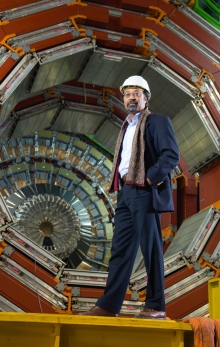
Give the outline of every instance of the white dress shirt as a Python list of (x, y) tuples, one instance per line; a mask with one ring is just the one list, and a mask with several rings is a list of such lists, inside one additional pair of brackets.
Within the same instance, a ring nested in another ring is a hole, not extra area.
[(128, 124), (124, 137), (122, 145), (121, 160), (119, 167), (119, 173), (121, 178), (126, 174), (127, 174), (129, 166), (131, 156), (133, 139), (138, 121), (140, 116), (140, 112), (134, 115), (132, 123), (130, 120), (130, 116), (128, 115), (126, 119), (128, 123)]

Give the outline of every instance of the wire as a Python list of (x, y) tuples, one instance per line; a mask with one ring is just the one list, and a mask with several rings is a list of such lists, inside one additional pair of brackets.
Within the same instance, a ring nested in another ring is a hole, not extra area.
[(33, 249), (34, 253), (33, 251), (34, 257), (34, 279), (36, 287), (36, 291), (38, 299), (40, 310), (41, 313), (43, 313), (42, 305), (41, 304), (41, 300), (39, 292), (37, 285), (36, 276), (37, 278), (36, 274), (37, 268), (37, 264), (36, 259), (35, 252)]

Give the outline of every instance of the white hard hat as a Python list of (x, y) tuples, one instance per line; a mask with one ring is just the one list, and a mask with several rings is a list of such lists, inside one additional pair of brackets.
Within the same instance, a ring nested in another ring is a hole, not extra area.
[(145, 90), (150, 94), (150, 90), (149, 86), (147, 82), (143, 77), (136, 75), (134, 76), (132, 76), (126, 79), (123, 84), (120, 88), (120, 90), (122, 94), (124, 93), (124, 89), (131, 87), (136, 87), (141, 88)]

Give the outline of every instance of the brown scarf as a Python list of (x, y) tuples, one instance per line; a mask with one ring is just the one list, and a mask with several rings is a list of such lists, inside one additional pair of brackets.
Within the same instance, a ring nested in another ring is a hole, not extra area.
[[(143, 110), (138, 121), (135, 132), (132, 145), (132, 150), (127, 177), (126, 184), (134, 185), (139, 186), (145, 186), (145, 179), (146, 181), (145, 172), (145, 165), (144, 161), (145, 147), (145, 133), (147, 117), (150, 113), (148, 110)], [(110, 179), (110, 187), (109, 191), (111, 192), (119, 190), (119, 175), (118, 171), (119, 163), (119, 155), (124, 136), (127, 126), (127, 120), (125, 120), (122, 125), (117, 141), (115, 149), (115, 153), (113, 162), (113, 166)]]

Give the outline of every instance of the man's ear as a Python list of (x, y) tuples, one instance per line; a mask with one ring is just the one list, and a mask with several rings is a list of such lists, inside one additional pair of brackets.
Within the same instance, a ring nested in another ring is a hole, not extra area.
[(147, 96), (146, 99), (145, 107), (146, 109), (149, 105), (149, 102)]

